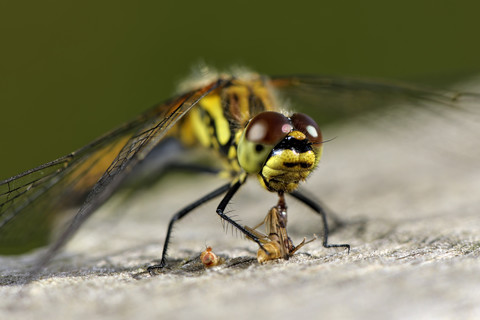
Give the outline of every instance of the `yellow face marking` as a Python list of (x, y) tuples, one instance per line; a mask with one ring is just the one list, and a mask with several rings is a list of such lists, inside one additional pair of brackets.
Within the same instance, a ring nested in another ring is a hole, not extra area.
[(265, 166), (273, 170), (292, 171), (300, 171), (311, 170), (315, 163), (316, 157), (315, 153), (313, 151), (309, 151), (301, 153), (298, 153), (294, 151), (289, 149), (285, 149), (280, 152), (273, 155), (266, 162)]
[(306, 179), (316, 166), (319, 160), (319, 154), (312, 150), (306, 152), (298, 153), (290, 149), (286, 149), (275, 153), (268, 158), (259, 175), (259, 180), (266, 189), (272, 191), (278, 191), (291, 192), (295, 190), (300, 182)]
[(291, 136), (298, 140), (302, 140), (306, 139), (306, 138), (305, 134), (299, 131), (296, 130), (291, 132), (290, 131), (289, 136)]

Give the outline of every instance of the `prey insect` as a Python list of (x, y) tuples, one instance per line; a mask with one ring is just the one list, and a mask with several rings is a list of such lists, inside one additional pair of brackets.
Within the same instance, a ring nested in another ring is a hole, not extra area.
[[(228, 182), (188, 205), (173, 215), (168, 225), (160, 263), (149, 268), (153, 270), (164, 267), (167, 263), (167, 253), (174, 224), (205, 202), (223, 196), (215, 212), (223, 220), (257, 243), (269, 260), (273, 254), (286, 259), (295, 252), (284, 227), (272, 223), (281, 221), (282, 210), (286, 209), (284, 195), (289, 193), (321, 216), (324, 230), (323, 246), (349, 249), (349, 244), (329, 244), (328, 229), (324, 209), (312, 199), (297, 191), (297, 186), (308, 178), (318, 164), (322, 153), (323, 140), (319, 125), (309, 116), (302, 113), (285, 111), (287, 105), (282, 95), (293, 97), (290, 103), (299, 104), (311, 102), (324, 114), (353, 114), (362, 110), (353, 104), (353, 109), (327, 103), (327, 96), (350, 96), (357, 93), (380, 93), (380, 103), (385, 103), (385, 98), (392, 100), (396, 98), (439, 101), (442, 105), (449, 105), (459, 98), (459, 94), (440, 93), (404, 86), (317, 76), (268, 77), (249, 72), (236, 74), (215, 74), (200, 83), (191, 85), (182, 94), (149, 110), (131, 121), (99, 138), (88, 145), (68, 155), (0, 182), (0, 254), (16, 254), (49, 244), (48, 250), (36, 264), (33, 274), (46, 265), (92, 214), (135, 174), (135, 170), (157, 150), (163, 157), (165, 148), (172, 139), (186, 148), (207, 150), (218, 158), (222, 176), (228, 178)], [(270, 230), (281, 234), (281, 238), (275, 239), (267, 231), (267, 238), (253, 229), (244, 227), (228, 215), (224, 209), (250, 176), (256, 177), (263, 188), (279, 195), (279, 207), (269, 213)], [(50, 236), (52, 227), (59, 218), (68, 221), (53, 240)], [(277, 248), (269, 251), (270, 243)]]
[(211, 268), (223, 263), (223, 258), (217, 256), (213, 251), (211, 247), (207, 247), (201, 254), (200, 256), (200, 260), (206, 269), (207, 268)]
[[(307, 242), (305, 237), (302, 242), (295, 246), (287, 233), (287, 209), (284, 196), (280, 195), (277, 205), (271, 208), (263, 221), (259, 224), (252, 228), (245, 226), (246, 229), (257, 237), (263, 245), (263, 250), (261, 247), (257, 252), (257, 259), (260, 264), (270, 260), (279, 259), (285, 259), (287, 260), (297, 252), (301, 248), (305, 245), (317, 239), (315, 235), (312, 239)], [(256, 230), (264, 224), (266, 233), (264, 234)], [(324, 243), (328, 243), (327, 242), (324, 238)]]

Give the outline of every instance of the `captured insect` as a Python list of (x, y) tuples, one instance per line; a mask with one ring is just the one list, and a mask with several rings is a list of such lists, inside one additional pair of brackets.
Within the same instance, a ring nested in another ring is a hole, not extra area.
[[(270, 260), (279, 259), (285, 259), (287, 260), (306, 244), (316, 240), (316, 236), (307, 242), (305, 237), (302, 242), (295, 246), (287, 233), (287, 209), (283, 195), (281, 195), (276, 206), (272, 207), (265, 218), (261, 223), (252, 228), (245, 226), (245, 228), (259, 239), (263, 245), (264, 249), (260, 248), (257, 252), (257, 259), (260, 264)], [(265, 224), (266, 235), (256, 230), (256, 229)], [(326, 219), (323, 224), (327, 224)], [(321, 216), (325, 218), (325, 214)]]
[(206, 268), (208, 268), (216, 266), (222, 263), (223, 263), (223, 259), (217, 256), (213, 251), (211, 247), (207, 247), (201, 254), (200, 256), (200, 260), (205, 267)]
[[(286, 213), (285, 194), (291, 195), (323, 218), (323, 246), (350, 249), (349, 244), (332, 244), (328, 242), (328, 227), (325, 212), (320, 204), (297, 189), (300, 183), (307, 179), (319, 163), (324, 142), (319, 125), (307, 114), (287, 110), (310, 104), (323, 120), (362, 112), (363, 108), (380, 107), (385, 103), (400, 99), (411, 101), (436, 101), (445, 106), (455, 106), (463, 95), (451, 92), (437, 92), (410, 86), (309, 75), (269, 77), (246, 71), (228, 74), (210, 74), (198, 82), (190, 81), (180, 95), (151, 109), (129, 122), (108, 133), (75, 152), (0, 182), (0, 254), (16, 254), (49, 244), (48, 250), (37, 263), (36, 270), (44, 267), (90, 216), (103, 204), (135, 173), (135, 169), (154, 151), (162, 157), (162, 150), (173, 141), (187, 148), (199, 148), (207, 150), (220, 159), (221, 169), (186, 164), (186, 169), (219, 173), (229, 181), (202, 196), (173, 215), (168, 225), (160, 263), (149, 268), (153, 270), (164, 267), (167, 263), (166, 256), (174, 224), (204, 203), (222, 196), (215, 212), (218, 216), (257, 244), (265, 255), (263, 259), (288, 258), (296, 251), (286, 232), (286, 222), (282, 225), (282, 212)], [(225, 210), (230, 201), (250, 176), (255, 176), (265, 191), (279, 194), (279, 204), (267, 216), (266, 224), (269, 229), (266, 236), (250, 228), (241, 225), (227, 214)], [(58, 220), (68, 221), (65, 228), (51, 240), (50, 227)], [(339, 103), (337, 97), (343, 97), (347, 102)], [(279, 238), (273, 238), (272, 232), (278, 234)]]

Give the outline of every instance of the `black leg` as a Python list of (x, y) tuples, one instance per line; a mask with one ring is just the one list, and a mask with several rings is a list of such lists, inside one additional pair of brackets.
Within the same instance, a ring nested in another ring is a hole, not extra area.
[(171, 219), (168, 226), (166, 237), (164, 243), (161, 260), (160, 264), (148, 267), (147, 271), (151, 272), (157, 269), (165, 267), (168, 247), (174, 223), (179, 220), (185, 216), (193, 210), (198, 207), (204, 203), (217, 197), (226, 192), (230, 187), (230, 182), (213, 191), (194, 202), (184, 208), (175, 214)]
[(324, 230), (323, 241), (323, 245), (325, 248), (340, 247), (347, 248), (350, 253), (350, 244), (328, 244), (328, 236), (329, 232), (327, 220), (325, 211), (323, 209), (319, 204), (305, 196), (297, 191), (295, 191), (289, 194), (304, 203), (321, 216), (323, 224)]
[(269, 253), (263, 246), (258, 237), (249, 231), (225, 214), (224, 211), (229, 202), (240, 187), (245, 181), (245, 179), (240, 179), (231, 186), (225, 196), (222, 200), (218, 206), (216, 211), (219, 216), (240, 231), (247, 237), (256, 242), (263, 251), (269, 256)]

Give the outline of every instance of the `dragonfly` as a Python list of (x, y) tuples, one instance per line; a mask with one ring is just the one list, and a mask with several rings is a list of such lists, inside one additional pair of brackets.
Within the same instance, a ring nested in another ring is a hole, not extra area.
[[(0, 182), (0, 254), (22, 253), (47, 244), (48, 248), (34, 266), (37, 271), (45, 267), (86, 221), (93, 214), (123, 186), (142, 164), (154, 153), (164, 157), (171, 140), (187, 148), (205, 149), (219, 159), (220, 169), (192, 165), (188, 169), (210, 171), (226, 177), (228, 182), (202, 196), (173, 215), (168, 225), (160, 263), (150, 266), (148, 270), (159, 270), (167, 265), (167, 254), (173, 227), (180, 220), (204, 203), (222, 197), (215, 212), (222, 220), (256, 243), (268, 260), (277, 254), (264, 245), (276, 242), (281, 251), (280, 258), (287, 258), (296, 252), (286, 233), (286, 228), (278, 229), (284, 233), (280, 242), (240, 224), (226, 213), (225, 208), (249, 177), (255, 177), (266, 191), (278, 194), (280, 206), (277, 211), (281, 212), (284, 205), (284, 195), (289, 195), (297, 199), (323, 218), (323, 247), (351, 249), (348, 244), (331, 244), (328, 240), (329, 231), (325, 211), (320, 203), (299, 191), (298, 186), (306, 180), (318, 165), (324, 143), (319, 124), (305, 113), (287, 111), (292, 107), (309, 105), (323, 121), (361, 113), (366, 109), (378, 107), (396, 100), (408, 101), (417, 105), (427, 102), (434, 101), (445, 107), (456, 107), (464, 97), (479, 97), (474, 94), (430, 90), (403, 84), (312, 75), (267, 76), (248, 71), (217, 74), (212, 73), (198, 81), (190, 81), (177, 96), (153, 107), (129, 122), (111, 131), (85, 146), (65, 156)], [(51, 236), (51, 228), (58, 220), (67, 221), (55, 238)], [(266, 216), (276, 217), (272, 212)]]

